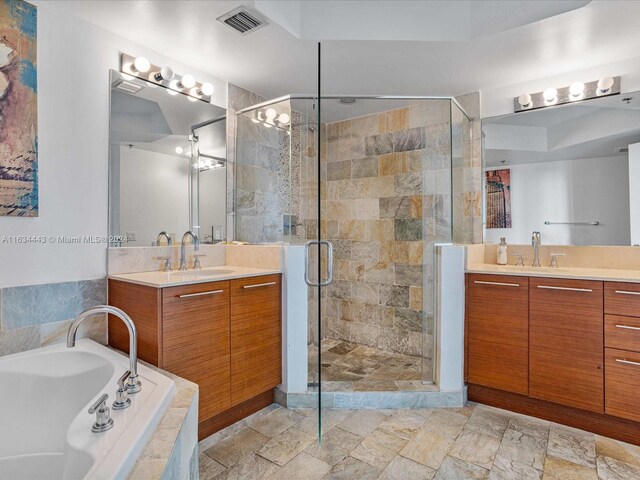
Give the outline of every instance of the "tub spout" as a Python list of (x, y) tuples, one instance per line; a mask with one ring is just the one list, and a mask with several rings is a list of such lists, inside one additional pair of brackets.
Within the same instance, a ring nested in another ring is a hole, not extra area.
[(135, 326), (130, 317), (122, 309), (107, 305), (98, 305), (87, 309), (81, 312), (75, 319), (69, 328), (67, 336), (67, 348), (75, 347), (77, 330), (82, 321), (91, 316), (104, 313), (113, 315), (121, 319), (126, 326), (129, 334), (129, 355), (130, 365), (129, 369), (131, 373), (127, 381), (127, 389), (128, 393), (138, 393), (141, 389), (141, 383), (138, 379), (137, 368), (137, 334)]

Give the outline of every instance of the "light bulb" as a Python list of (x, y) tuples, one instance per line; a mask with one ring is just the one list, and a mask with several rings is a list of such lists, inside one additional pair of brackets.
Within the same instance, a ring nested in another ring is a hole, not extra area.
[(186, 74), (184, 75), (183, 75), (180, 81), (180, 85), (184, 88), (189, 89), (195, 86), (196, 82), (195, 78), (191, 75), (190, 74)]
[(569, 88), (571, 96), (574, 97), (578, 97), (582, 95), (584, 91), (585, 86), (583, 82), (574, 82)]
[(184, 153), (184, 148), (181, 146), (177, 146), (175, 149), (176, 154), (180, 155)]
[(597, 86), (598, 89), (598, 93), (607, 93), (612, 87), (614, 83), (614, 79), (612, 77), (608, 76), (609, 77), (604, 77), (598, 81)]
[(162, 67), (158, 73), (157, 71), (154, 75), (154, 79), (159, 82), (163, 81), (170, 81), (174, 78), (174, 74), (173, 70), (169, 67)]
[(201, 85), (200, 92), (201, 95), (210, 96), (214, 93), (214, 86), (210, 83), (206, 82)]
[(150, 69), (151, 65), (148, 59), (144, 57), (136, 57), (136, 58), (133, 65), (135, 70), (141, 73), (147, 72)]
[(177, 95), (179, 92), (180, 88), (177, 80), (172, 80), (169, 85), (169, 89), (166, 91), (171, 95)]
[(290, 116), (286, 113), (283, 113), (279, 115), (278, 118), (279, 123), (284, 124), (288, 124), (290, 120)]
[(275, 109), (271, 108), (268, 108), (265, 113), (267, 119), (272, 120), (276, 117), (277, 113)]
[(518, 102), (521, 106), (522, 107), (526, 108), (530, 106), (531, 104), (532, 98), (530, 94), (526, 93), (521, 95), (518, 98)]
[(543, 93), (543, 97), (547, 102), (551, 102), (555, 100), (557, 96), (557, 89), (553, 87), (548, 87), (550, 88), (545, 89)]

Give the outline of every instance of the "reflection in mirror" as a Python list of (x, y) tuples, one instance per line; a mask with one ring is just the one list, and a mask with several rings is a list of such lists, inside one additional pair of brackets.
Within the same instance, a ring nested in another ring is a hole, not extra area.
[(530, 244), (532, 231), (541, 231), (542, 243), (560, 245), (627, 245), (640, 244), (640, 194), (640, 147), (640, 91), (566, 105), (485, 119), (482, 123), (484, 146), (485, 204), (485, 243), (498, 243), (503, 236), (512, 244)]
[(197, 216), (197, 221), (200, 243), (219, 243), (225, 240), (226, 206), (226, 117), (222, 117), (194, 126), (192, 136), (198, 161), (194, 161), (192, 167), (197, 170), (198, 181)]
[[(123, 242), (112, 243), (112, 246), (148, 246), (157, 244), (159, 232), (166, 231), (174, 242), (179, 242), (183, 232), (199, 227), (198, 198), (204, 195), (198, 183), (201, 168), (193, 168), (206, 162), (207, 151), (220, 158), (223, 164), (227, 154), (223, 121), (219, 123), (224, 133), (211, 133), (207, 128), (193, 129), (199, 125), (209, 123), (225, 114), (225, 109), (202, 101), (190, 101), (187, 96), (172, 94), (168, 89), (111, 71), (110, 76), (111, 94), (110, 117), (110, 173), (109, 236), (124, 238)], [(202, 187), (206, 191), (207, 215), (213, 218), (217, 213), (224, 218), (225, 210), (226, 186), (225, 181), (211, 182)], [(226, 168), (217, 168), (223, 175)], [(165, 245), (167, 240), (163, 238), (159, 243)], [(224, 228), (219, 236), (224, 239)], [(193, 132), (200, 138), (196, 142)]]

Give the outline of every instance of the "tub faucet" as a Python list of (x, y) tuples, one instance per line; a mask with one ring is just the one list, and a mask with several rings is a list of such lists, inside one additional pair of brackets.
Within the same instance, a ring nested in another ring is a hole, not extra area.
[(534, 231), (532, 234), (533, 259), (532, 267), (540, 267), (539, 252), (539, 248), (541, 241), (540, 232)]
[(188, 231), (184, 233), (182, 238), (181, 245), (180, 270), (183, 271), (187, 270), (186, 258), (185, 251), (185, 240), (190, 236), (193, 242), (195, 251), (199, 251), (199, 240), (197, 236), (192, 231)]
[(129, 316), (122, 309), (107, 305), (98, 305), (87, 309), (81, 312), (74, 320), (69, 328), (67, 336), (67, 347), (70, 348), (74, 347), (76, 342), (76, 336), (79, 325), (87, 318), (95, 315), (104, 313), (111, 314), (121, 319), (126, 325), (129, 335), (129, 358), (130, 364), (129, 371), (131, 372), (127, 380), (126, 388), (128, 393), (133, 394), (141, 391), (141, 383), (138, 379), (137, 368), (137, 334), (135, 325)]

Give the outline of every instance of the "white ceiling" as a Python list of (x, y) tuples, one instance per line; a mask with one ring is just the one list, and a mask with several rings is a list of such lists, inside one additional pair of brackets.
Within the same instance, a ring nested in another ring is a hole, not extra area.
[[(508, 15), (475, 19), (482, 28), (476, 32), (468, 17), (460, 18), (458, 41), (452, 41), (447, 30), (458, 29), (449, 14), (435, 12), (423, 21), (425, 31), (435, 23), (449, 26), (430, 41), (386, 41), (322, 40), (322, 85), (324, 94), (454, 95), (548, 77), (639, 56), (640, 47), (640, 1), (595, 0), (581, 8), (530, 23), (531, 19), (564, 9), (563, 1), (505, 2), (505, 13), (514, 4), (523, 13), (514, 20), (518, 27), (509, 29)], [(255, 1), (143, 1), (53, 0), (71, 14), (179, 60), (196, 68), (244, 87), (270, 98), (290, 93), (314, 92), (317, 88), (317, 41), (298, 38), (275, 22), (253, 34), (243, 37), (216, 21), (217, 17), (242, 4), (254, 8)], [(413, 2), (398, 2), (398, 13), (392, 17), (385, 17), (375, 1), (363, 0), (351, 4), (363, 18), (383, 17), (391, 24), (389, 30), (402, 30), (412, 13), (407, 5)], [(491, 12), (497, 3), (478, 0), (472, 4), (477, 12)], [(375, 25), (361, 22), (358, 30), (376, 39)], [(532, 4), (547, 4), (546, 8), (533, 9)]]

